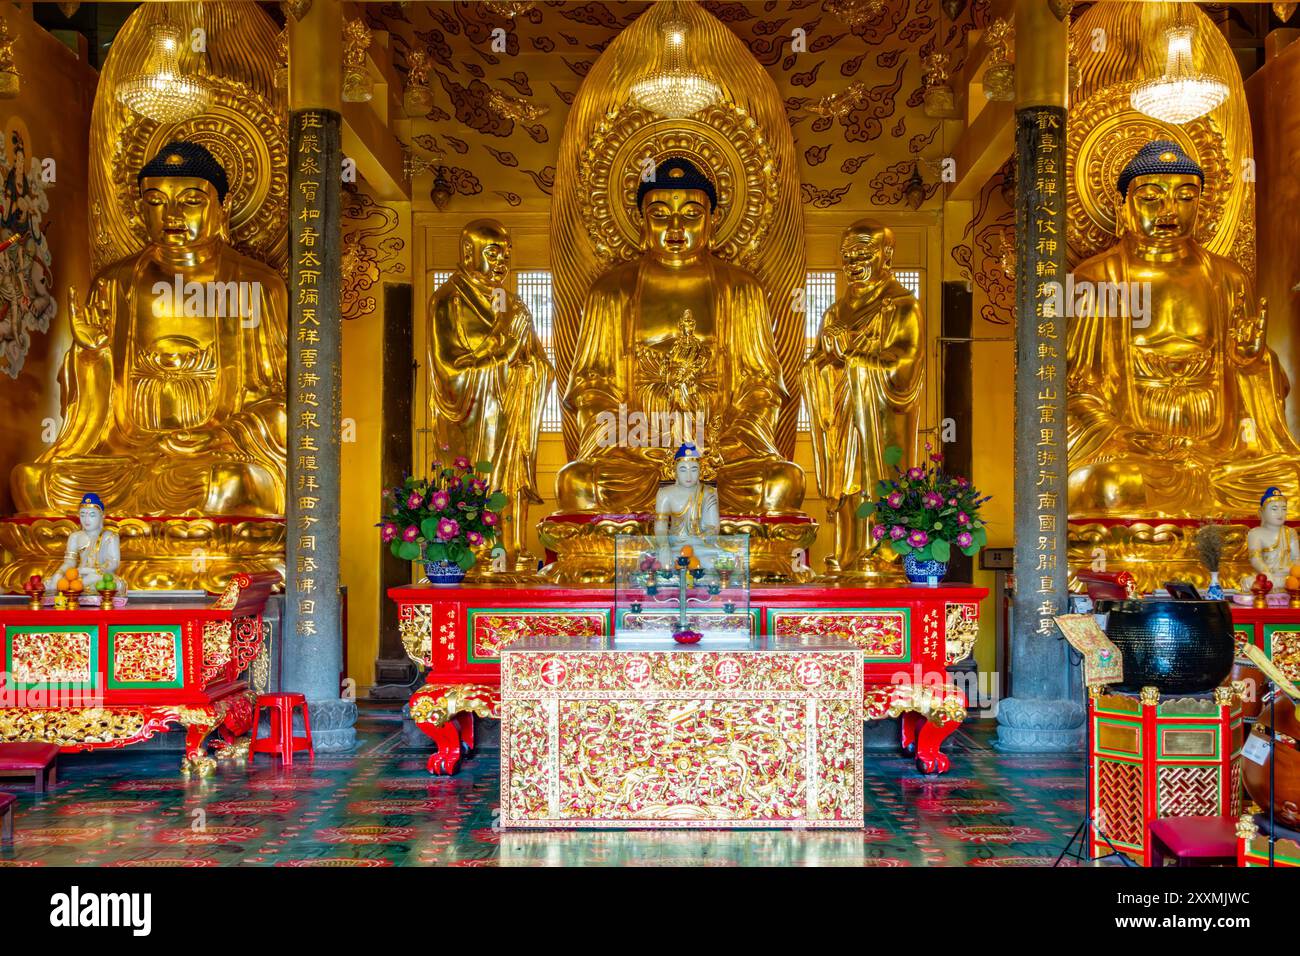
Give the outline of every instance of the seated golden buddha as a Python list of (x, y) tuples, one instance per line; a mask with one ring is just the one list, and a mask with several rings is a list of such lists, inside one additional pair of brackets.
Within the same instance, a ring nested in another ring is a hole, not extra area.
[[(1116, 245), (1079, 265), (1074, 272), (1076, 292), (1084, 282), (1096, 292), (1071, 322), (1068, 338), (1069, 506), (1072, 517), (1244, 514), (1256, 509), (1260, 487), (1277, 486), (1292, 497), (1300, 490), (1300, 450), (1285, 425), (1283, 402), (1289, 386), (1276, 357), (1265, 343), (1265, 302), (1255, 303), (1249, 278), (1236, 263), (1205, 250), (1193, 237), (1205, 173), (1174, 142), (1148, 143), (1121, 172), (1118, 185), (1123, 236)], [(1131, 304), (1117, 310), (1108, 310), (1108, 301)]]
[[(672, 453), (682, 439), (701, 433), (705, 480), (716, 480), (720, 507), (725, 514), (754, 515), (797, 512), (805, 495), (803, 470), (780, 455), (773, 441), (777, 415), (786, 395), (765, 296), (755, 276), (712, 255), (710, 244), (717, 205), (716, 186), (694, 163), (678, 156), (659, 162), (653, 178), (641, 183), (636, 196), (642, 220), (642, 255), (599, 276), (587, 295), (564, 403), (577, 416), (579, 453), (557, 476), (558, 505), (563, 512), (629, 513), (650, 511), (661, 481), (672, 479)], [(625, 420), (672, 424), (649, 429), (650, 440), (639, 440), (634, 429), (616, 427)]]
[(10, 479), (17, 508), (25, 514), (73, 513), (85, 492), (97, 492), (110, 514), (175, 516), (280, 515), (284, 512), (286, 329), (287, 295), (278, 272), (232, 249), (226, 241), (225, 198), (229, 187), (224, 169), (204, 146), (174, 141), (139, 171), (139, 213), (149, 240), (141, 252), (109, 265), (95, 278), (85, 308), (71, 308), (72, 343), (61, 370), (63, 424), (53, 444), (36, 462), (17, 466)]

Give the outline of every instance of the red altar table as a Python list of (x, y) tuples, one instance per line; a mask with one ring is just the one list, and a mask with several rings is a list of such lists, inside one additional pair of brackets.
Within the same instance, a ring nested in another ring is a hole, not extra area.
[(1238, 642), (1249, 641), (1262, 650), (1292, 682), (1300, 682), (1300, 610), (1287, 607), (1256, 608), (1231, 602), (1231, 613)]
[[(950, 763), (939, 747), (967, 715), (965, 695), (948, 680), (946, 668), (970, 655), (977, 635), (980, 603), (988, 589), (959, 584), (937, 586), (869, 588), (808, 585), (754, 587), (748, 600), (755, 636), (789, 639), (843, 640), (863, 650), (864, 720), (901, 717), (901, 745), (924, 773), (945, 772)], [(410, 716), (438, 747), (427, 763), (431, 773), (453, 773), (473, 745), (472, 716), (499, 718), (501, 649), (525, 636), (532, 638), (607, 636), (616, 632), (614, 591), (609, 587), (570, 587), (540, 584), (528, 586), (502, 585), (456, 586), (411, 585), (390, 589), (388, 595), (397, 604), (403, 644), (412, 661), (429, 668), (425, 683), (410, 698)]]
[(29, 609), (25, 604), (1, 606), (0, 741), (38, 741), (57, 744), (65, 751), (119, 747), (146, 739), (173, 723), (187, 729), (183, 772), (210, 773), (214, 766), (203, 745), (207, 736), (220, 727), (222, 752), (237, 756), (242, 747), (233, 746), (234, 739), (248, 731), (252, 717), (252, 694), (242, 676), (262, 648), (265, 633), (262, 615), (269, 592), (281, 579), (277, 572), (233, 575), (229, 588), (214, 600), (166, 604), (135, 598), (124, 608)]

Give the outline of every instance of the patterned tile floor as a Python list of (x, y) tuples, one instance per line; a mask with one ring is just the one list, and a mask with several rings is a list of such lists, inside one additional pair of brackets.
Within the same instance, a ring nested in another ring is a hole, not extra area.
[(178, 772), (178, 752), (132, 750), (61, 757), (59, 787), (40, 798), (29, 787), (9, 786), (19, 797), (16, 844), (0, 849), (0, 866), (455, 865), (715, 865), (986, 866), (1051, 865), (1083, 813), (1081, 756), (1009, 756), (991, 749), (992, 723), (970, 725), (949, 743), (953, 769), (943, 777), (920, 777), (911, 760), (891, 754), (869, 754), (866, 764), (866, 827), (862, 832), (798, 831), (665, 831), (499, 832), (492, 827), (498, 796), (498, 763), (494, 751), (477, 754), (453, 777), (431, 777), (425, 770), (426, 753), (403, 748), (397, 713), (366, 709), (358, 726), (359, 747), (353, 754), (305, 761), (284, 773), (259, 756), (255, 769), (223, 764), (211, 778), (188, 783)]

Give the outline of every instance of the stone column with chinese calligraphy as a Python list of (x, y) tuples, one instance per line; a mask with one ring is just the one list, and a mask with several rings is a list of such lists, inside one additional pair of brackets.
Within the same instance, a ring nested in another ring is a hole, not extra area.
[(1068, 571), (1066, 561), (1066, 321), (1063, 288), (1066, 270), (1065, 213), (1067, 30), (1043, 0), (1017, 0), (1016, 9), (1016, 259), (1015, 502), (1014, 590), (1009, 668), (1012, 697), (999, 703), (997, 746), (1007, 751), (1073, 751), (1082, 747), (1084, 714), (1080, 686), (1052, 617), (1066, 611)]
[(291, 27), (290, 197), (289, 276), (290, 313), (288, 386), (287, 573), (282, 676), (283, 690), (303, 693), (307, 699), (315, 748), (322, 751), (350, 750), (355, 744), (356, 700), (342, 694), (342, 626), (339, 587), (341, 363), (342, 324), (340, 298), (341, 95), (337, 83), (303, 71), (329, 75), (327, 49), (341, 44), (341, 14), (336, 0), (322, 0)]

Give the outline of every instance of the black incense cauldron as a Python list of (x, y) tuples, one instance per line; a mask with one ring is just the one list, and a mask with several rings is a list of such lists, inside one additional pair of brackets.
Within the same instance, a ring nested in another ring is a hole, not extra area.
[(1133, 600), (1096, 602), (1095, 612), (1108, 614), (1105, 634), (1119, 649), (1123, 658), (1123, 683), (1113, 686), (1118, 690), (1136, 692), (1147, 686), (1156, 687), (1163, 694), (1181, 694), (1205, 692), (1219, 686), (1231, 671), (1234, 659), (1234, 634), (1230, 610), (1226, 601)]

